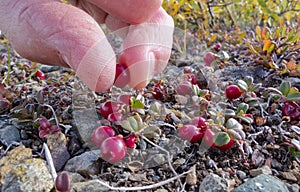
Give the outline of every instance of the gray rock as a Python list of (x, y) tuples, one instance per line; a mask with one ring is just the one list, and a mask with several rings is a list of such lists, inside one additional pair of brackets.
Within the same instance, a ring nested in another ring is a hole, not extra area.
[(199, 190), (199, 192), (229, 192), (229, 187), (228, 182), (224, 179), (215, 174), (212, 173), (205, 177), (201, 183)]
[(260, 174), (260, 175), (254, 178), (248, 180), (243, 184), (239, 186), (231, 192), (289, 192), (289, 191), (286, 185), (278, 179), (272, 176), (265, 174)]
[(96, 181), (98, 180), (89, 180), (91, 181), (83, 182), (75, 183), (71, 184), (71, 191), (76, 192), (99, 192), (103, 191), (107, 192), (109, 191), (108, 188), (105, 187), (98, 182)]
[(270, 174), (271, 176), (272, 172), (272, 171), (270, 167), (265, 165), (259, 168), (250, 170), (250, 175), (254, 177), (255, 177), (261, 174)]
[(20, 140), (20, 135), (19, 131), (16, 126), (10, 125), (5, 125), (1, 128), (0, 129), (0, 140), (4, 141), (8, 145), (9, 145), (14, 142), (19, 142)]
[(65, 166), (64, 170), (67, 171), (72, 172), (76, 172), (84, 176), (86, 176), (97, 175), (99, 172), (99, 163), (98, 158), (99, 160), (100, 151), (98, 150), (93, 150), (84, 153), (69, 160)]
[[(75, 130), (79, 133), (81, 141), (91, 148), (96, 148), (91, 139), (91, 136), (94, 130), (99, 126), (98, 122), (99, 120), (95, 109), (86, 109), (78, 110), (74, 109), (73, 113), (74, 122), (76, 126), (74, 126)], [(83, 104), (81, 103), (79, 97), (77, 98), (73, 98), (74, 107), (75, 106), (92, 105), (91, 102), (95, 102), (93, 101), (89, 101), (87, 98)]]
[(54, 187), (54, 183), (45, 161), (41, 159), (31, 157), (32, 155), (31, 150), (23, 146), (19, 146), (8, 153), (7, 155), (0, 159), (0, 187), (2, 192), (20, 192), (27, 191), (38, 192), (42, 191), (46, 192), (51, 191)]

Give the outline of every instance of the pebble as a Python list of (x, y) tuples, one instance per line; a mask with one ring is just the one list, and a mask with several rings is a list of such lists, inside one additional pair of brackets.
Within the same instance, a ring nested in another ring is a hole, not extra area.
[(20, 139), (20, 134), (18, 128), (13, 125), (4, 125), (3, 127), (1, 126), (3, 128), (0, 128), (0, 140), (6, 144), (9, 145), (13, 143), (14, 142), (18, 142), (22, 139)]
[(211, 173), (209, 175), (204, 178), (200, 185), (199, 192), (229, 192), (229, 187), (228, 182), (224, 179), (215, 174)]
[(267, 174), (272, 175), (272, 171), (270, 167), (263, 165), (265, 166), (263, 166), (259, 168), (250, 170), (250, 175), (254, 177), (255, 177), (261, 174)]
[(64, 134), (60, 132), (56, 132), (58, 133), (48, 135), (47, 138), (47, 144), (50, 150), (53, 161), (56, 171), (60, 171), (68, 160), (69, 160), (70, 156), (70, 155), (67, 148), (67, 142), (66, 138)]
[(280, 175), (285, 179), (290, 181), (297, 182), (297, 179), (293, 173), (289, 172), (282, 172)]
[(52, 66), (42, 65), (40, 69), (42, 72), (47, 73), (55, 71), (57, 71), (62, 67), (56, 66)]
[(98, 150), (91, 150), (93, 151), (88, 151), (78, 156), (76, 156), (69, 160), (68, 161), (64, 168), (65, 171), (74, 172), (76, 172), (84, 176), (88, 177), (92, 175), (95, 175), (99, 174), (99, 163), (98, 158), (99, 160), (100, 151)]
[(281, 170), (282, 168), (282, 164), (275, 159), (272, 159), (271, 167), (272, 166), (274, 168)]
[(289, 191), (286, 185), (278, 179), (270, 175), (264, 174), (260, 174), (260, 175), (254, 178), (248, 180), (243, 184), (239, 186), (231, 192), (289, 192)]
[(42, 159), (36, 158), (32, 158), (32, 150), (23, 146), (19, 146), (7, 153), (8, 154), (0, 159), (0, 184), (2, 192), (21, 192), (25, 191), (40, 192), (40, 191), (49, 192), (54, 188), (54, 183), (51, 175), (48, 169), (46, 162)]
[(71, 189), (72, 187), (71, 191), (82, 192), (99, 192), (104, 191), (102, 192), (107, 192), (109, 191), (108, 188), (107, 188), (102, 185), (96, 180), (89, 180), (91, 181), (81, 182), (71, 184)]
[(247, 177), (246, 173), (240, 170), (239, 169), (236, 173), (239, 179), (243, 180)]

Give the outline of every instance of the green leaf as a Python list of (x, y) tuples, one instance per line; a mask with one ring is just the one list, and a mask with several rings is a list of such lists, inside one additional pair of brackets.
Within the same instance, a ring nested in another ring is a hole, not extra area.
[(240, 103), (237, 110), (237, 114), (242, 114), (246, 113), (249, 108), (249, 105), (245, 103)]
[(235, 111), (231, 109), (225, 109), (224, 112), (223, 112), (226, 117), (232, 117), (236, 115)]
[(134, 132), (134, 130), (133, 130), (131, 125), (129, 121), (127, 120), (123, 120), (120, 124), (122, 127), (123, 128), (128, 131), (130, 132)]
[(248, 86), (249, 87), (253, 84), (254, 80), (252, 76), (246, 76), (244, 79), (244, 80)]
[(294, 94), (289, 94), (286, 98), (287, 101), (294, 101), (299, 102), (300, 100), (300, 93), (292, 93)]
[(148, 138), (150, 138), (150, 139), (159, 137), (161, 135), (161, 131), (159, 127), (157, 126), (148, 126), (150, 127), (146, 127), (143, 131), (143, 135)]
[(287, 96), (288, 92), (289, 93), (291, 86), (290, 82), (285, 82), (287, 81), (283, 82), (280, 84), (279, 91), (285, 96)]
[(238, 80), (237, 82), (237, 86), (243, 91), (247, 92), (248, 90), (248, 86), (246, 82), (242, 80)]
[(230, 139), (229, 135), (225, 132), (219, 132), (215, 134), (214, 139), (213, 139), (215, 144), (218, 146), (222, 146), (227, 144), (230, 140)]
[(240, 115), (236, 117), (238, 118), (245, 122), (249, 124), (252, 124), (253, 123), (253, 119), (247, 116), (243, 116)]
[(141, 101), (136, 99), (137, 98), (131, 97), (130, 100), (131, 105), (132, 109), (144, 109), (144, 105)]
[(226, 124), (226, 128), (229, 129), (243, 129), (243, 127), (236, 119), (232, 118), (231, 118), (227, 120)]

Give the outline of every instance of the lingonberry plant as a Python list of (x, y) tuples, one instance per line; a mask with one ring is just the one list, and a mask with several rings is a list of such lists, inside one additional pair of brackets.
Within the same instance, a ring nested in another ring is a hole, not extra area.
[(38, 129), (39, 131), (39, 137), (42, 138), (46, 137), (48, 135), (53, 133), (58, 132), (61, 130), (59, 126), (57, 125), (51, 125), (49, 121), (47, 120), (49, 119), (44, 118), (40, 118), (38, 119), (39, 125)]
[(192, 142), (192, 143), (197, 142), (201, 139), (202, 139), (204, 134), (201, 128), (199, 128), (194, 125), (183, 125), (182, 127), (178, 128), (178, 135), (183, 139)]
[(237, 85), (230, 85), (226, 87), (225, 92), (226, 97), (230, 100), (236, 99), (238, 98), (242, 95), (242, 91), (240, 89)]
[(71, 188), (70, 182), (70, 178), (67, 172), (63, 172), (59, 174), (58, 174), (55, 180), (55, 186), (57, 191), (62, 192), (69, 192)]
[(100, 113), (103, 117), (107, 119), (110, 114), (118, 112), (120, 108), (120, 104), (114, 101), (107, 101), (101, 105), (100, 108)]
[(110, 163), (116, 163), (120, 161), (125, 157), (127, 149), (126, 144), (123, 138), (123, 136), (119, 135), (118, 136), (110, 137), (104, 140), (100, 146), (100, 154), (101, 158)]
[(104, 140), (110, 137), (112, 137), (116, 135), (116, 132), (112, 127), (108, 126), (101, 126), (94, 130), (94, 132), (92, 134), (91, 138), (93, 142), (96, 146), (100, 147)]

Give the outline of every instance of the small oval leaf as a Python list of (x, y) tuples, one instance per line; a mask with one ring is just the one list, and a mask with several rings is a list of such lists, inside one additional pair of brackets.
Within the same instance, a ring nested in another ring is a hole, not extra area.
[(229, 135), (225, 132), (218, 132), (220, 133), (216, 133), (214, 137), (214, 142), (216, 146), (222, 146), (227, 144), (230, 140), (230, 139)]

